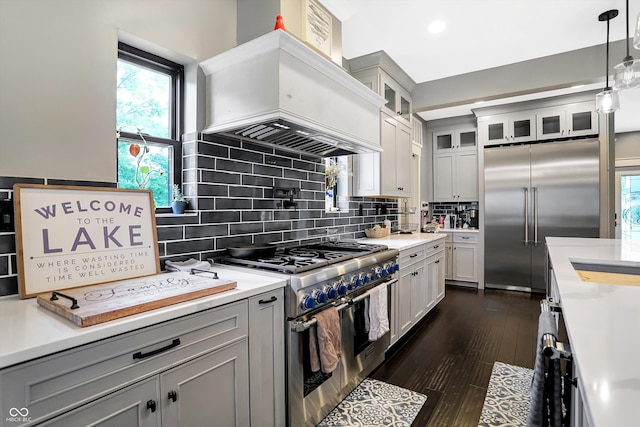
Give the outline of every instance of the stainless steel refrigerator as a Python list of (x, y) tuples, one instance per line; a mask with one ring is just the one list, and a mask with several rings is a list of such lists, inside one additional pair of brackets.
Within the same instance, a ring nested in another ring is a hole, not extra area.
[(568, 237), (599, 237), (599, 142), (596, 138), (520, 145), (485, 147), (484, 152), (485, 203), (484, 216), (485, 240), (485, 282), (487, 287), (542, 292), (546, 292), (545, 277), (545, 236)]

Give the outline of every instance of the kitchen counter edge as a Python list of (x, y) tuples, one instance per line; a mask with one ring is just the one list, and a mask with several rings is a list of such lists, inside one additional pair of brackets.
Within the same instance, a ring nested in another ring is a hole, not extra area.
[(624, 263), (638, 265), (640, 261), (640, 241), (590, 238), (569, 238), (547, 237), (546, 241), (551, 265), (555, 278), (567, 333), (579, 372), (573, 374), (578, 377), (578, 386), (583, 398), (585, 414), (593, 427), (635, 425), (640, 417), (640, 407), (636, 404), (640, 398), (640, 387), (637, 382), (640, 377), (640, 341), (637, 330), (640, 320), (638, 305), (640, 298), (640, 287), (582, 281), (571, 264), (572, 260), (585, 260), (589, 262)]
[(220, 278), (237, 281), (236, 289), (156, 309), (87, 327), (81, 327), (70, 321), (39, 306), (35, 298), (21, 300), (17, 294), (0, 298), (0, 363), (0, 369), (58, 352), (188, 315), (245, 299), (286, 286), (286, 281), (279, 278), (258, 275), (239, 270), (229, 266), (216, 265), (211, 269), (218, 272)]
[(382, 244), (387, 246), (391, 249), (405, 250), (427, 243), (441, 239), (445, 239), (446, 235), (440, 232), (438, 233), (426, 233), (398, 234), (394, 234), (381, 238), (364, 238), (358, 240), (364, 243)]

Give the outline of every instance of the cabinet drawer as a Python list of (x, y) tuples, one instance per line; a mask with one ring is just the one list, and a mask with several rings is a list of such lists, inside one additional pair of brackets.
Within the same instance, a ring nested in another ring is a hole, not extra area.
[(29, 417), (35, 422), (68, 410), (153, 374), (157, 373), (212, 350), (245, 338), (248, 333), (248, 312), (246, 300), (155, 325), (28, 362), (0, 371), (0, 413), (7, 413), (11, 407), (29, 408)]
[(426, 259), (426, 245), (420, 245), (412, 248), (400, 251), (399, 260), (399, 264), (401, 268), (405, 268), (405, 267), (414, 263)]
[(445, 239), (440, 239), (440, 240), (432, 242), (427, 243), (426, 246), (426, 254), (425, 252), (426, 257), (429, 257), (445, 249), (445, 245), (446, 243)]
[(453, 242), (458, 243), (477, 243), (478, 241), (478, 234), (474, 233), (456, 233), (453, 237)]

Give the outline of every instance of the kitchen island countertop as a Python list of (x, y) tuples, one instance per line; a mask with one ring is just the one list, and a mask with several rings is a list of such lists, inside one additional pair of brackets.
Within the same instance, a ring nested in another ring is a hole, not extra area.
[(556, 281), (565, 324), (571, 347), (579, 369), (574, 375), (578, 377), (578, 384), (585, 406), (584, 411), (593, 427), (638, 425), (640, 418), (640, 347), (640, 286), (587, 282), (580, 280), (570, 261), (620, 263), (640, 269), (640, 241), (616, 240), (612, 239), (564, 238), (550, 237), (546, 239), (550, 261)]
[(244, 299), (285, 286), (287, 282), (278, 278), (253, 274), (226, 266), (216, 264), (212, 269), (223, 279), (236, 281), (238, 286), (234, 289), (133, 315), (87, 327), (82, 327), (38, 305), (35, 298), (21, 300), (18, 295), (14, 295), (0, 298), (0, 368), (6, 367), (39, 357), (85, 344), (183, 316)]
[(440, 239), (443, 239), (447, 236), (443, 233), (417, 233), (416, 232), (409, 234), (392, 234), (386, 237), (380, 238), (368, 238), (360, 239), (361, 242), (367, 243), (380, 244), (385, 245), (392, 249), (404, 250), (426, 243)]

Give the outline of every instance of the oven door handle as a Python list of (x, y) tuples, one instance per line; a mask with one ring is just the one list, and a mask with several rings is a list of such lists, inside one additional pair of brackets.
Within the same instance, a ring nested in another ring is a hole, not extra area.
[[(293, 322), (291, 325), (291, 330), (295, 332), (302, 332), (309, 329), (311, 326), (316, 324), (317, 323), (317, 319), (315, 317), (305, 322)], [(337, 311), (341, 311), (349, 306), (349, 303), (345, 303), (336, 307)]]
[[(370, 290), (365, 293), (355, 298), (350, 301), (350, 305), (358, 302), (368, 297), (369, 297), (371, 290)], [(397, 282), (399, 280), (396, 278), (393, 279), (387, 282), (384, 282), (378, 285), (371, 289), (375, 289), (382, 285), (389, 286)]]

